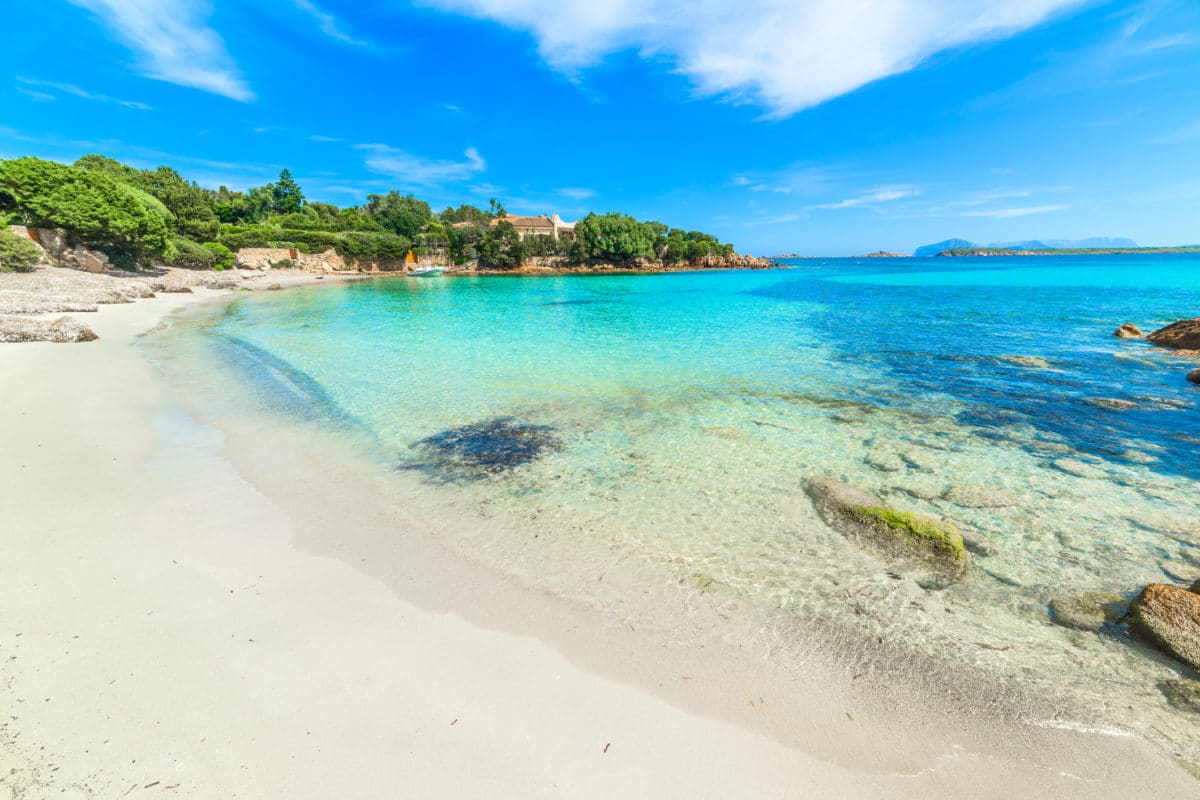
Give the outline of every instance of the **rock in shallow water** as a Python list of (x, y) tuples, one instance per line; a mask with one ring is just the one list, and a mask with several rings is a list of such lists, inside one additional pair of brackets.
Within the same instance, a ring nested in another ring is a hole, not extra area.
[(1075, 595), (1063, 595), (1052, 598), (1049, 605), (1054, 623), (1065, 627), (1082, 630), (1098, 630), (1108, 623), (1115, 623), (1125, 616), (1129, 607), (1129, 601), (1121, 595), (1108, 592), (1090, 591)]
[(561, 443), (551, 427), (519, 423), (512, 418), (498, 418), (492, 420), (447, 430), (419, 441), (415, 446), (433, 456), (438, 467), (444, 470), (462, 471), (480, 476), (507, 471), (532, 463), (547, 452), (561, 449)]
[(1134, 629), (1151, 643), (1195, 669), (1200, 669), (1200, 595), (1180, 588), (1163, 584), (1150, 584), (1143, 589), (1131, 606), (1129, 618)]
[(1136, 339), (1141, 338), (1145, 335), (1137, 326), (1132, 323), (1124, 323), (1115, 331), (1113, 335), (1119, 338), (1128, 339)]
[(1170, 680), (1161, 682), (1158, 686), (1170, 704), (1176, 708), (1200, 713), (1200, 681), (1182, 680)]
[(994, 508), (1018, 506), (1020, 501), (1012, 494), (1004, 490), (975, 486), (953, 486), (944, 493), (943, 498), (947, 501), (966, 508)]
[(1181, 320), (1151, 333), (1146, 337), (1148, 341), (1156, 345), (1176, 349), (1200, 350), (1200, 317), (1191, 319)]
[(806, 489), (815, 506), (828, 525), (842, 533), (871, 542), (891, 555), (918, 560), (944, 574), (956, 577), (965, 571), (968, 559), (962, 535), (953, 524), (926, 515), (891, 509), (876, 497), (831, 477), (817, 477), (806, 480)]
[(1186, 379), (1190, 382), (1194, 384), (1200, 384), (1200, 367), (1188, 373)]

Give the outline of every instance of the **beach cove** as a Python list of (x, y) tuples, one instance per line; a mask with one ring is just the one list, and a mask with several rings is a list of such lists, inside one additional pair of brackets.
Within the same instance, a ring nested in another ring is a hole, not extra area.
[[(8, 570), (3, 579), (5, 692), (17, 710), (2, 728), (11, 784), (32, 797), (64, 787), (83, 797), (176, 786), (177, 796), (376, 796), (381, 787), (436, 794), (794, 796), (799, 786), (838, 796), (1001, 795), (1051, 791), (1060, 796), (1127, 796), (1153, 786), (1174, 794), (1190, 791), (1190, 778), (1137, 731), (1064, 691), (1059, 707), (1047, 709), (1043, 685), (1022, 696), (993, 664), (943, 670), (899, 636), (864, 629), (830, 624), (830, 613), (796, 614), (766, 579), (729, 572), (727, 555), (701, 561), (681, 546), (665, 573), (660, 540), (619, 541), (595, 518), (605, 537), (541, 536), (584, 518), (568, 497), (543, 497), (530, 518), (541, 470), (564, 465), (534, 461), (518, 481), (462, 479), (455, 464), (401, 457), (359, 403), (310, 362), (301, 370), (267, 346), (284, 316), (299, 325), (335, 323), (331, 307), (382, 300), (403, 316), (406, 302), (437, 303), (443, 288), (376, 282), (252, 295), (179, 295), (104, 309), (89, 320), (101, 339), (82, 345), (27, 344), (0, 349), (5, 415), (22, 423), (5, 427), (4, 502)], [(570, 310), (615, 279), (503, 281)], [(205, 365), (214, 321), (244, 340), (222, 386), (178, 368)], [(430, 390), (431, 371), (413, 372), (436, 414), (470, 423), (497, 417), (487, 403), (515, 405), (502, 395), (460, 412), (452, 387)], [(236, 378), (248, 353), (291, 384), (307, 412), (297, 421), (295, 399)], [(980, 659), (1011, 659), (1011, 642), (982, 629)], [(849, 594), (870, 597), (869, 579), (853, 577), (859, 563), (840, 550)], [(717, 444), (744, 441), (736, 424), (698, 426)], [(754, 298), (787, 282), (787, 272), (736, 289)], [(560, 453), (580, 453), (569, 421), (557, 420)], [(587, 473), (600, 482), (611, 447), (595, 445)], [(815, 524), (797, 481), (793, 525)], [(545, 324), (527, 294), (520, 304), (534, 324)], [(822, 413), (855, 414), (852, 406), (824, 403)], [(332, 405), (315, 407), (310, 380)], [(649, 463), (638, 472), (661, 477), (662, 465)], [(666, 275), (674, 292), (692, 278)], [(391, 470), (379, 470), (378, 452), (389, 452)], [(591, 421), (596, 438), (617, 436)], [(548, 422), (516, 404), (530, 423)], [(518, 529), (528, 538), (497, 542)], [(721, 450), (726, 469), (739, 457)]]

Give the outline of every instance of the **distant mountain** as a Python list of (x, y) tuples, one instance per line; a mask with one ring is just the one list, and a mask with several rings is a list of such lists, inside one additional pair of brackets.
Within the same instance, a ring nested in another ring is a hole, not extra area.
[(992, 242), (988, 247), (997, 249), (1018, 250), (1043, 250), (1054, 249), (1051, 245), (1040, 240), (1026, 240), (1022, 241), (1000, 242)]
[(1093, 237), (1088, 239), (1074, 240), (1051, 239), (993, 243), (988, 246), (994, 248), (1018, 250), (1080, 249), (1133, 248), (1139, 247), (1133, 239), (1121, 237)]
[(974, 243), (966, 240), (954, 238), (916, 248), (914, 252), (914, 257), (931, 257), (950, 249), (959, 248), (974, 248), (979, 246)]

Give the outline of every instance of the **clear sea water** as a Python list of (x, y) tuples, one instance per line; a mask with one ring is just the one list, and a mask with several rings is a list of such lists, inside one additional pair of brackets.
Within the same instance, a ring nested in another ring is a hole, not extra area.
[[(731, 609), (763, 608), (804, 625), (827, 625), (967, 671), (1052, 695), (1195, 756), (1198, 719), (1168, 705), (1158, 684), (1188, 672), (1132, 641), (1121, 629), (1082, 633), (1053, 624), (1047, 603), (1056, 595), (1099, 589), (1131, 595), (1148, 582), (1184, 583), (1200, 577), (1200, 390), (1183, 377), (1195, 364), (1141, 342), (1113, 338), (1117, 325), (1133, 321), (1145, 330), (1200, 313), (1200, 260), (1192, 256), (1124, 256), (1104, 258), (808, 259), (771, 271), (517, 278), (391, 279), (245, 296), (171, 337), (177, 353), (202, 351), (268, 409), (359, 436), (395, 483), (397, 494), (429, 520), (474, 519), (441, 532), (465, 553), (562, 595), (630, 615), (630, 598), (596, 578), (615, 564), (636, 565), (643, 578), (676, 591), (728, 598)], [(805, 477), (829, 474), (878, 495), (893, 506), (950, 519), (979, 540), (967, 577), (947, 587), (826, 527), (803, 492)], [(481, 446), (520, 429), (495, 470), (471, 469), (470, 452), (449, 458), (434, 445)], [(968, 507), (944, 498), (951, 489), (985, 499)]]

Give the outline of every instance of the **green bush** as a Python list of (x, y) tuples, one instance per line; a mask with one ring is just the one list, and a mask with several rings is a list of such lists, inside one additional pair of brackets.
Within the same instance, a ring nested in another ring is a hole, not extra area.
[(296, 265), (292, 259), (288, 258), (284, 258), (270, 263), (271, 268), (276, 269), (293, 269)]
[(162, 203), (145, 192), (116, 180), (105, 173), (28, 157), (0, 162), (0, 193), (6, 206), (14, 207), (26, 222), (40, 226), (64, 229), (86, 244), (126, 253), (136, 260), (166, 253), (170, 244), (169, 228), (175, 219)]
[(367, 260), (404, 258), (413, 244), (408, 238), (390, 233), (347, 232), (340, 235), (336, 250), (340, 256), (353, 260)]
[(232, 267), (234, 260), (234, 254), (229, 248), (222, 244), (217, 242), (207, 242), (200, 246), (215, 254), (216, 258), (213, 264), (213, 269), (219, 271)]
[(489, 229), (478, 246), (479, 261), (482, 266), (497, 269), (514, 269), (520, 266), (524, 257), (523, 244), (513, 225), (502, 218), (497, 224)]
[(27, 238), (13, 234), (6, 230), (0, 230), (0, 272), (31, 272), (40, 259), (43, 251)]

